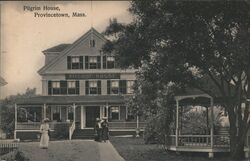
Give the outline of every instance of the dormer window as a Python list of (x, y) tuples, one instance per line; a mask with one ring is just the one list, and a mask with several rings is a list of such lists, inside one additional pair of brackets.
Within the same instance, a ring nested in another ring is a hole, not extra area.
[(90, 42), (90, 47), (95, 47), (95, 40), (91, 39)]
[(85, 68), (88, 69), (100, 69), (101, 67), (101, 57), (99, 56), (85, 56)]
[(83, 69), (83, 56), (69, 56), (68, 55), (67, 60), (68, 69)]
[(106, 69), (111, 69), (115, 68), (115, 60), (114, 56), (103, 56), (103, 68)]

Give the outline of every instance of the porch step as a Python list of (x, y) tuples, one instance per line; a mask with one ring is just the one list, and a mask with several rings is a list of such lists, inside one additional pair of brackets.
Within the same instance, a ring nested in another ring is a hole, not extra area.
[(72, 139), (94, 139), (94, 129), (76, 129), (73, 134)]

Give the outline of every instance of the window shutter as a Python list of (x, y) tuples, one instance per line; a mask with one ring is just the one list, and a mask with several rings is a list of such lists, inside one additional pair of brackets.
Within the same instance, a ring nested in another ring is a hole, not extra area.
[(98, 90), (98, 94), (101, 95), (101, 82), (102, 81), (98, 80), (97, 85)]
[(97, 69), (101, 69), (101, 57), (99, 56), (97, 56)]
[(61, 80), (60, 83), (60, 94), (67, 94), (67, 81), (63, 80)]
[(80, 56), (80, 69), (83, 69), (83, 56)]
[(111, 88), (111, 81), (109, 80), (107, 80), (107, 94), (110, 94)]
[(85, 82), (85, 94), (88, 95), (89, 95), (89, 81), (87, 79)]
[(71, 56), (68, 56), (67, 59), (67, 69), (72, 69), (71, 62)]
[(106, 69), (107, 67), (106, 56), (103, 56), (103, 69)]
[(51, 95), (52, 93), (52, 82), (50, 81), (48, 81), (48, 95)]
[(126, 94), (127, 93), (126, 88), (126, 80), (119, 80), (119, 93), (122, 94)]
[(88, 56), (85, 56), (85, 69), (88, 69), (89, 65), (88, 58)]
[(79, 94), (79, 81), (76, 81), (76, 94), (80, 95)]

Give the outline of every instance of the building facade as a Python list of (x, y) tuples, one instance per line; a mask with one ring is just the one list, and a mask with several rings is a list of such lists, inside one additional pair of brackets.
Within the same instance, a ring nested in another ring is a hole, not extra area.
[[(72, 44), (61, 44), (43, 51), (45, 58), (45, 64), (38, 72), (42, 79), (42, 96), (18, 100), (16, 104), (15, 138), (19, 138), (28, 132), (35, 132), (38, 130), (41, 120), (48, 117), (51, 121), (52, 127), (56, 124), (63, 123), (69, 123), (69, 135), (72, 135), (76, 129), (84, 129), (93, 128), (95, 123), (96, 118), (107, 117), (109, 122), (111, 131), (135, 131), (136, 128), (144, 123), (138, 123), (125, 105), (126, 100), (133, 95), (133, 85), (135, 81), (135, 69), (129, 69), (121, 70), (118, 66), (113, 55), (104, 55), (101, 50), (103, 45), (107, 41), (105, 37), (93, 28), (92, 28)], [(23, 110), (26, 114), (26, 119), (19, 115)]]

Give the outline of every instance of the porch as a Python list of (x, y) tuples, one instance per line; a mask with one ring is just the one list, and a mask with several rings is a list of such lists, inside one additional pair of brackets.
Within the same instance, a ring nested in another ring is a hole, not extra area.
[(18, 100), (15, 106), (15, 129), (14, 138), (26, 137), (32, 133), (33, 138), (39, 137), (39, 131), (42, 120), (46, 118), (50, 120), (50, 126), (51, 130), (56, 132), (59, 128), (64, 128), (69, 139), (72, 139), (73, 132), (77, 129), (93, 129), (95, 122), (96, 118), (107, 117), (109, 122), (110, 131), (135, 131), (140, 128), (142, 132), (146, 124), (139, 118), (132, 118), (128, 110), (124, 105), (125, 98), (122, 96), (41, 96), (33, 98)]

